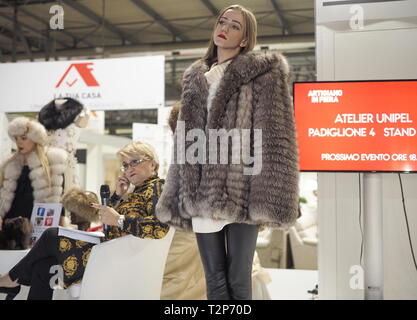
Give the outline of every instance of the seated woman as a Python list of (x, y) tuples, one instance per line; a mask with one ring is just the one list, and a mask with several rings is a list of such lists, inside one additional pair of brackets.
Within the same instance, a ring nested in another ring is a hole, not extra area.
[[(60, 202), (63, 191), (64, 174), (67, 158), (66, 152), (60, 149), (46, 146), (47, 138), (47, 131), (37, 120), (24, 117), (17, 117), (10, 122), (8, 129), (8, 135), (16, 144), (17, 150), (0, 165), (0, 249), (25, 249), (29, 248), (30, 228), (30, 222), (34, 202), (43, 203), (51, 203)], [(12, 232), (16, 228), (21, 226), (22, 232)]]
[[(102, 222), (109, 226), (106, 231), (104, 241), (131, 234), (141, 238), (158, 239), (162, 238), (169, 232), (169, 227), (158, 220), (154, 213), (156, 204), (162, 191), (163, 181), (157, 176), (159, 162), (154, 150), (149, 144), (140, 142), (132, 142), (121, 149), (118, 154), (122, 162), (123, 175), (118, 179), (116, 190), (110, 200), (114, 208), (97, 204), (91, 204), (97, 209)], [(0, 277), (0, 292), (9, 293), (9, 299), (14, 297), (20, 290), (20, 284), (31, 286), (28, 299), (52, 299), (53, 291), (50, 285), (50, 267), (58, 264), (62, 266), (64, 275), (64, 288), (82, 279), (91, 250), (94, 244), (59, 236), (57, 228), (49, 228), (42, 235), (28, 254), (5, 275)], [(134, 191), (122, 199), (127, 192), (130, 183), (135, 186)]]

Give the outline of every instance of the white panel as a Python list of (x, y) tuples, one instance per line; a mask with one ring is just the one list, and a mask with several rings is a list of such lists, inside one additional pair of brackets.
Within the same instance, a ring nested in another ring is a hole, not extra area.
[(317, 81), (330, 81), (335, 79), (334, 74), (334, 58), (334, 32), (324, 26), (318, 26), (316, 29), (316, 39), (317, 43), (316, 48), (317, 77)]
[(352, 288), (350, 286), (350, 280), (353, 275), (349, 273), (352, 266), (360, 265), (360, 258), (361, 236), (359, 224), (359, 177), (357, 173), (340, 173), (335, 175), (336, 179), (336, 205), (337, 225), (336, 229), (337, 239), (337, 299), (363, 299), (363, 290)]
[[(354, 14), (351, 9), (359, 6), (362, 8), (365, 17), (367, 21), (382, 20), (397, 19), (395, 20), (414, 18), (417, 16), (417, 0), (404, 0), (378, 3), (377, 1), (366, 3), (354, 3), (354, 1), (338, 0), (316, 0), (316, 6), (319, 10), (316, 16), (316, 24), (334, 24), (337, 22), (345, 23), (349, 21)], [(330, 2), (334, 3), (338, 1), (345, 4), (331, 5), (322, 5)]]
[(335, 299), (337, 290), (337, 243), (336, 232), (337, 228), (336, 191), (335, 178), (336, 174), (332, 173), (318, 173), (318, 239), (319, 237), (318, 254), (319, 284), (319, 297), (324, 300), (331, 299)]
[[(417, 79), (417, 28), (410, 29), (383, 30), (375, 31), (347, 32), (335, 33), (335, 80), (390, 79)], [(408, 60), (411, 63), (401, 63)]]
[[(359, 30), (351, 30), (349, 24), (351, 4), (324, 8), (322, 4), (324, 0), (316, 0), (316, 46), (317, 80), (407, 79), (417, 79), (417, 0), (411, 0), (361, 5), (364, 10), (364, 27)], [(364, 290), (352, 290), (346, 282), (351, 276), (347, 274), (350, 266), (359, 262), (360, 250), (360, 237), (358, 210), (358, 187), (357, 174), (337, 173), (318, 173), (319, 251), (319, 299), (357, 299), (362, 297)], [(384, 299), (417, 299), (417, 271), (412, 260), (401, 199), (398, 178), (395, 174), (383, 174), (383, 211)], [(417, 181), (415, 174), (403, 175), (409, 224), (415, 253), (417, 255)]]
[[(335, 80), (392, 79), (417, 79), (417, 41), (411, 41), (417, 38), (417, 28), (412, 29), (402, 29), (335, 33), (334, 63)], [(383, 227), (384, 239), (384, 296), (388, 299), (412, 299), (417, 297), (417, 287), (409, 284), (411, 279), (417, 280), (417, 270), (413, 268), (402, 208), (398, 182), (390, 175), (384, 175), (383, 207), (384, 223)], [(357, 250), (358, 246), (352, 246), (351, 250), (346, 251), (345, 246), (349, 241), (338, 241), (338, 270), (348, 267), (346, 257), (350, 255), (352, 251)], [(344, 286), (344, 273), (338, 272), (338, 298), (351, 299), (356, 295)], [(339, 234), (345, 230), (357, 237), (359, 233), (352, 231), (357, 221), (346, 221), (338, 226), (338, 239), (343, 239)], [(414, 191), (417, 187), (417, 178), (411, 174), (408, 178), (408, 186)], [(409, 206), (409, 219), (415, 220), (417, 207)], [(352, 215), (341, 206), (337, 213), (338, 216)], [(412, 234), (416, 244), (417, 239), (416, 228), (417, 224), (412, 224), (414, 228)], [(415, 202), (416, 197), (410, 194), (411, 203)], [(349, 181), (345, 179), (344, 186), (348, 187)]]
[[(417, 299), (417, 271), (414, 265), (407, 232), (406, 221), (403, 209), (399, 179), (397, 174), (385, 174), (383, 181), (383, 198), (384, 218), (383, 222), (384, 244), (384, 299)], [(417, 180), (415, 175), (411, 174), (402, 174), (401, 176), (403, 185), (407, 215), (412, 243), (414, 247), (414, 253), (417, 258), (417, 198), (415, 190), (417, 189)]]

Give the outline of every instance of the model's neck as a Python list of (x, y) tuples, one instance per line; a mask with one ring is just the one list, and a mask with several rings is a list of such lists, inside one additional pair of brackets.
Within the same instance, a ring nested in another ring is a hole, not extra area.
[(218, 64), (220, 64), (233, 58), (238, 55), (240, 51), (240, 47), (235, 48), (231, 49), (226, 49), (217, 47), (217, 56)]
[(22, 154), (23, 156), (23, 162), (25, 166), (26, 164), (27, 166), (28, 162), (29, 153)]
[(27, 165), (28, 163), (28, 159), (30, 155), (34, 150), (32, 148), (32, 150), (26, 153), (21, 153), (23, 158), (24, 165)]

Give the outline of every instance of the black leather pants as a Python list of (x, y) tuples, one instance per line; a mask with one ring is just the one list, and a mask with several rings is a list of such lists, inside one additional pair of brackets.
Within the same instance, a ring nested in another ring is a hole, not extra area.
[(252, 299), (252, 278), (251, 278), (253, 259), (258, 232), (258, 225), (253, 225), (233, 223), (225, 226), (221, 231), (213, 233), (196, 233), (196, 237), (205, 273), (208, 300), (248, 300)]
[(48, 228), (42, 235), (25, 257), (18, 262), (9, 272), (9, 276), (13, 281), (17, 280), (19, 284), (30, 286), (28, 300), (51, 300), (53, 296), (53, 290), (50, 286), (50, 278), (54, 275), (49, 272), (51, 267), (58, 264), (58, 228)]

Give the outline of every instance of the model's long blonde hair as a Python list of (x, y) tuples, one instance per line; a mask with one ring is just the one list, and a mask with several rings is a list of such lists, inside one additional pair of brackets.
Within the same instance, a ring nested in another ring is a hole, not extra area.
[(51, 177), (51, 173), (49, 161), (45, 153), (45, 151), (44, 147), (39, 144), (36, 144), (36, 150), (37, 154), (42, 166), (45, 173), (45, 175), (47, 179), (49, 189), (51, 189), (52, 185)]
[(257, 23), (256, 19), (254, 15), (251, 11), (240, 5), (232, 5), (227, 7), (221, 11), (216, 20), (210, 40), (208, 48), (206, 53), (203, 58), (210, 67), (217, 59), (217, 47), (214, 43), (213, 36), (216, 26), (220, 19), (226, 11), (230, 9), (234, 10), (238, 10), (242, 13), (244, 24), (244, 33), (246, 41), (246, 46), (241, 48), (241, 50), (239, 54), (248, 52), (254, 49), (256, 44), (257, 30)]

